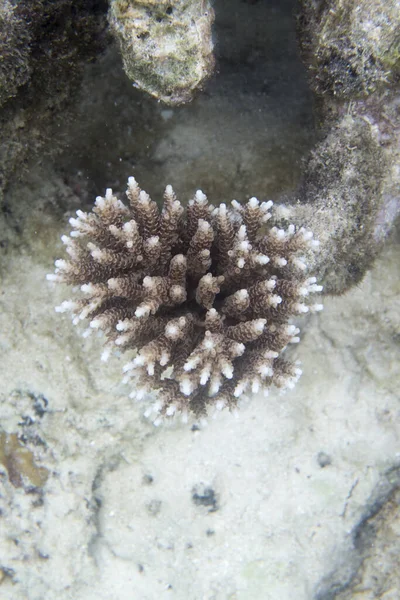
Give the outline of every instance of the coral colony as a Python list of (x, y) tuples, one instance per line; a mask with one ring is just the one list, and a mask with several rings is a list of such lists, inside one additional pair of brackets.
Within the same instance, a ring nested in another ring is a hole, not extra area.
[(76, 300), (63, 302), (56, 311), (72, 311), (74, 325), (88, 318), (91, 328), (104, 330), (108, 340), (103, 357), (105, 361), (114, 347), (132, 352), (132, 359), (124, 368), (126, 382), (133, 380), (132, 397), (140, 400), (150, 392), (157, 394), (157, 403), (151, 408), (161, 417), (181, 413), (205, 414), (208, 404), (217, 409), (235, 406), (242, 395), (263, 390), (267, 395), (270, 385), (283, 389), (293, 387), (301, 374), (300, 368), (282, 356), (286, 346), (299, 341), (299, 329), (289, 321), (294, 315), (323, 309), (321, 304), (307, 304), (310, 294), (322, 291), (315, 278), (307, 276), (307, 258), (318, 245), (310, 231), (290, 225), (285, 229), (268, 226), (273, 202), (260, 202), (252, 197), (244, 206), (233, 200), (231, 207), (221, 203), (216, 209), (199, 190), (185, 209), (176, 198), (171, 186), (167, 186), (161, 211), (131, 176), (127, 188), (128, 207), (107, 189), (105, 197), (97, 197), (92, 213), (77, 212), (77, 218), (69, 219), (74, 231), (62, 238), (69, 256), (69, 260), (56, 260), (56, 272), (47, 277), (51, 280), (79, 286), (84, 296)]

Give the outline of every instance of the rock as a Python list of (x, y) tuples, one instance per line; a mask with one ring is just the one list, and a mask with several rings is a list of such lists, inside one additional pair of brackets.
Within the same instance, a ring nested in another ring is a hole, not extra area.
[(213, 48), (211, 29), (214, 18), (214, 12), (208, 0), (193, 0), (189, 2), (181, 0), (112, 0), (109, 13), (110, 24), (119, 42), (126, 73), (136, 86), (168, 104), (173, 105), (185, 103), (191, 100), (194, 93), (212, 73), (214, 65)]

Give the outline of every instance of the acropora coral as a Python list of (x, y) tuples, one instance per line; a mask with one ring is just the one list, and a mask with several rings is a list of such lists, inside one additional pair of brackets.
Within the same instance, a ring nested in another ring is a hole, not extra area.
[(74, 324), (89, 319), (90, 329), (102, 329), (109, 339), (103, 357), (107, 358), (113, 347), (134, 353), (124, 370), (126, 383), (133, 379), (132, 397), (140, 399), (152, 391), (159, 397), (152, 409), (161, 415), (172, 416), (174, 412), (204, 414), (208, 404), (218, 409), (235, 406), (243, 393), (267, 390), (272, 384), (278, 388), (292, 388), (301, 374), (300, 368), (283, 355), (286, 345), (299, 341), (299, 329), (289, 321), (293, 316), (322, 309), (322, 304), (308, 303), (309, 295), (322, 289), (308, 273), (308, 261), (318, 244), (309, 230), (289, 224), (284, 230), (271, 225), (273, 201), (261, 202), (252, 197), (244, 206), (233, 200), (231, 207), (221, 204), (215, 209), (200, 190), (184, 209), (170, 186), (166, 187), (162, 210), (131, 176), (127, 188), (128, 207), (108, 189), (104, 197), (98, 197), (90, 214), (77, 210), (77, 217), (69, 219), (73, 230), (62, 238), (69, 256), (68, 260), (56, 260), (56, 273), (49, 275), (47, 279), (80, 287), (83, 297), (65, 302), (56, 309), (60, 312), (72, 311)]

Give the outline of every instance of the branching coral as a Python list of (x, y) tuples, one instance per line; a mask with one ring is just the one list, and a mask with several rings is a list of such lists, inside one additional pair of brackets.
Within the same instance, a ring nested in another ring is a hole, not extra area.
[(134, 357), (124, 368), (126, 382), (134, 378), (133, 398), (141, 399), (151, 390), (159, 397), (155, 409), (162, 415), (172, 416), (175, 412), (202, 414), (209, 403), (219, 408), (234, 406), (243, 393), (271, 387), (292, 388), (302, 371), (282, 354), (288, 344), (299, 341), (297, 327), (289, 322), (292, 316), (323, 308), (320, 304), (306, 304), (309, 295), (322, 289), (307, 273), (307, 257), (318, 244), (310, 231), (290, 225), (285, 229), (270, 226), (272, 202), (261, 202), (252, 197), (244, 206), (233, 200), (231, 209), (224, 204), (214, 208), (200, 190), (185, 209), (176, 198), (171, 186), (167, 186), (162, 209), (130, 177), (127, 192), (129, 207), (107, 190), (105, 198), (99, 196), (91, 213), (77, 212), (77, 218), (69, 219), (74, 231), (62, 238), (70, 260), (56, 260), (56, 273), (48, 276), (50, 280), (81, 286), (84, 297), (63, 303), (57, 311), (72, 311), (75, 323), (89, 318), (91, 328), (105, 330), (109, 342), (104, 359), (113, 347), (134, 351)]

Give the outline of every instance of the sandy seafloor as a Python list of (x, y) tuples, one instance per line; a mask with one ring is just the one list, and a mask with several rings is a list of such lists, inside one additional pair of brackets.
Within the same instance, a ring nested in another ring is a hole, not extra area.
[[(168, 598), (194, 600), (346, 600), (397, 600), (400, 596), (399, 534), (400, 472), (399, 402), (400, 372), (400, 243), (394, 235), (362, 283), (342, 297), (324, 299), (325, 311), (302, 322), (302, 341), (295, 350), (305, 372), (294, 390), (282, 396), (275, 392), (243, 404), (235, 415), (224, 410), (206, 422), (174, 420), (157, 428), (143, 416), (145, 406), (133, 403), (120, 379), (125, 356), (113, 356), (107, 364), (101, 363), (102, 337), (82, 338), (67, 316), (55, 313), (53, 308), (72, 293), (44, 280), (63, 251), (59, 236), (67, 230), (67, 220), (77, 208), (89, 208), (95, 195), (111, 184), (123, 192), (124, 179), (133, 173), (153, 195), (171, 181), (183, 198), (201, 186), (212, 200), (274, 197), (293, 188), (301, 171), (301, 161), (314, 141), (312, 105), (300, 64), (291, 50), (279, 64), (280, 48), (271, 56), (271, 40), (268, 76), (262, 82), (256, 71), (267, 64), (260, 52), (248, 53), (248, 71), (231, 72), (222, 59), (218, 76), (193, 104), (183, 109), (168, 109), (144, 98), (126, 82), (113, 52), (88, 70), (74, 124), (64, 125), (71, 142), (61, 157), (36, 161), (19, 181), (9, 186), (0, 229), (2, 242), (0, 316), (0, 430), (29, 451), (29, 461), (8, 449), (8, 467), (0, 465), (0, 600), (151, 600)], [(49, 471), (45, 485), (35, 487), (27, 475), (27, 463), (32, 478), (41, 466)], [(243, 47), (255, 47), (253, 29), (246, 38), (244, 26)], [(235, 43), (219, 50), (233, 58)]]
[[(40, 259), (41, 242), (11, 257), (2, 285), (1, 314), (1, 426), (6, 432), (23, 434), (38, 466), (45, 466), (50, 474), (43, 490), (14, 487), (3, 474), (0, 500), (1, 516), (0, 557), (7, 574), (0, 587), (1, 599), (151, 599), (156, 598), (201, 599), (378, 598), (396, 600), (399, 589), (398, 550), (398, 497), (384, 522), (372, 527), (368, 521), (398, 492), (400, 464), (399, 425), (399, 353), (400, 313), (399, 244), (390, 245), (359, 287), (341, 298), (326, 299), (324, 312), (309, 322), (298, 352), (305, 373), (294, 391), (282, 396), (272, 392), (269, 398), (255, 397), (235, 415), (223, 411), (205, 424), (176, 422), (156, 428), (142, 416), (143, 407), (133, 404), (118, 381), (124, 359), (116, 357), (105, 366), (100, 360), (100, 339), (81, 339), (68, 320), (52, 310), (65, 294), (43, 282), (49, 263)], [(367, 578), (363, 595), (329, 596), (332, 580), (347, 584), (356, 572), (375, 568)], [(376, 542), (381, 527), (386, 527), (380, 547)], [(360, 526), (365, 528), (363, 544), (358, 543)], [(386, 595), (373, 595), (374, 586), (384, 590)]]

